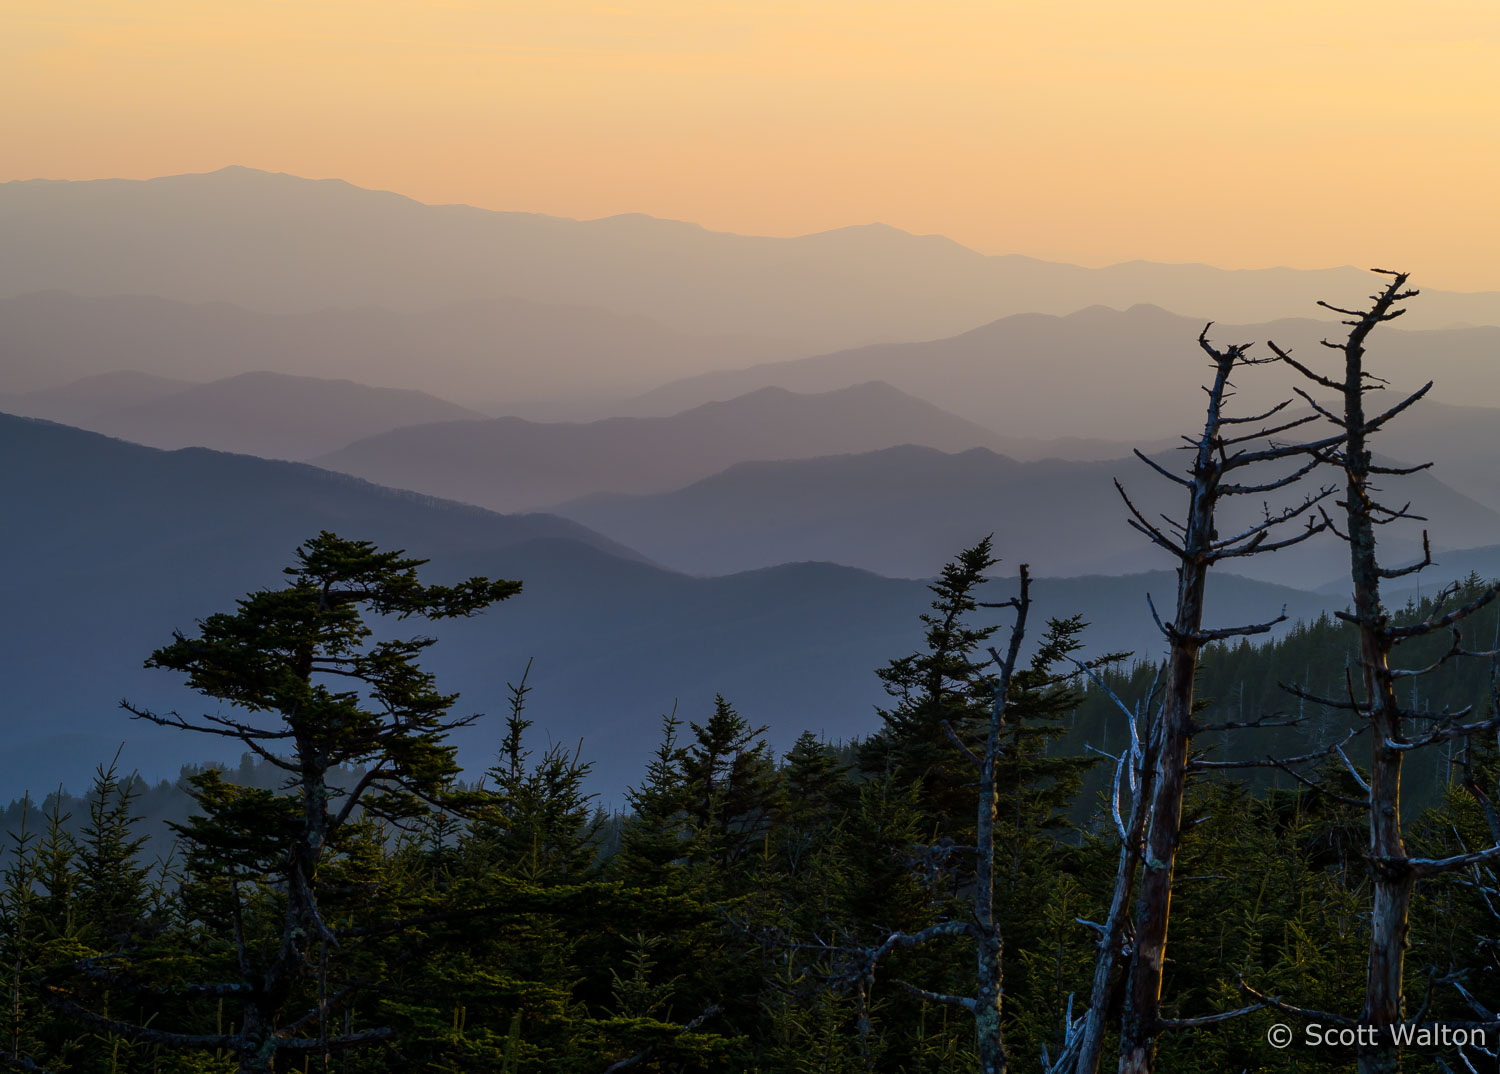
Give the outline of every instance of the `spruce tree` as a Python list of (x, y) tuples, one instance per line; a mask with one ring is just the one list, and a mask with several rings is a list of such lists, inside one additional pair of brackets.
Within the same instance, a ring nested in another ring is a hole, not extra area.
[(87, 800), (88, 818), (79, 837), (78, 891), (81, 914), (95, 945), (105, 950), (124, 942), (131, 930), (140, 923), (146, 909), (148, 865), (139, 860), (147, 837), (135, 834), (136, 817), (134, 804), (139, 794), (134, 775), (122, 780), (118, 774), (118, 755), (107, 765), (99, 765)]
[(883, 728), (860, 748), (859, 765), (868, 774), (885, 773), (899, 783), (920, 783), (922, 801), (936, 822), (941, 836), (953, 841), (972, 843), (973, 815), (973, 771), (951, 741), (956, 736), (971, 738), (988, 719), (993, 685), (984, 668), (992, 661), (984, 648), (999, 627), (975, 624), (971, 619), (981, 606), (980, 591), (998, 560), (993, 554), (989, 536), (945, 565), (938, 579), (928, 587), (934, 595), (930, 610), (919, 617), (924, 629), (924, 649), (892, 660), (876, 673), (895, 704), (879, 711)]
[(775, 762), (763, 737), (766, 727), (752, 727), (722, 695), (716, 697), (712, 714), (704, 724), (689, 722), (695, 739), (684, 751), (681, 764), (683, 783), (682, 803), (691, 832), (690, 858), (718, 873), (714, 887), (722, 891), (740, 888), (741, 862), (761, 843), (771, 824), (776, 804)]
[[(285, 587), (251, 593), (231, 612), (213, 614), (151, 655), (146, 666), (180, 672), (192, 688), (228, 708), (191, 718), (124, 705), (134, 716), (154, 723), (237, 740), (287, 777), (279, 790), (234, 787), (212, 768), (191, 780), (200, 814), (178, 829), (188, 848), (189, 897), (214, 928), (219, 954), (211, 960), (217, 980), (181, 986), (184, 995), (218, 997), (235, 1009), (231, 1030), (211, 1034), (179, 1032), (163, 1025), (125, 1024), (73, 1003), (68, 1009), (86, 1021), (145, 1043), (231, 1052), (241, 1071), (270, 1072), (280, 1054), (323, 1055), (392, 1038), (389, 1025), (350, 1030), (344, 1016), (362, 988), (357, 978), (339, 978), (338, 961), (354, 958), (360, 930), (340, 925), (368, 907), (371, 894), (346, 881), (323, 891), (322, 881), (363, 825), (376, 818), (397, 826), (416, 821), (432, 806), (451, 806), (458, 767), (447, 733), (475, 718), (451, 716), (457, 696), (443, 693), (417, 660), (435, 639), (424, 636), (375, 638), (367, 614), (393, 621), (471, 616), (519, 591), (519, 583), (475, 577), (451, 586), (423, 585), (416, 570), (426, 562), (324, 531), (297, 549)], [(338, 777), (351, 769), (361, 773), (350, 786)], [(100, 815), (101, 835), (111, 824), (108, 806)]]
[(478, 811), (469, 835), (472, 847), (491, 861), (492, 867), (523, 875), (538, 883), (580, 882), (595, 870), (603, 821), (592, 806), (594, 796), (583, 788), (593, 764), (581, 759), (582, 743), (573, 751), (555, 743), (534, 760), (524, 738), (532, 723), (524, 714), (530, 663), (518, 683), (511, 686), (511, 704), (499, 756), (486, 775), (493, 788)]

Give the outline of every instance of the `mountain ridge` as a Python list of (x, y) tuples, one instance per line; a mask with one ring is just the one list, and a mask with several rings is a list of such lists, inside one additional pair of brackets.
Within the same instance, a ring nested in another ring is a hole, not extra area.
[[(140, 180), (51, 181), (0, 185), (0, 239), (14, 255), (0, 270), (0, 295), (51, 287), (96, 295), (131, 290), (188, 300), (227, 299), (265, 310), (303, 310), (370, 303), (414, 311), (459, 299), (502, 295), (536, 301), (562, 301), (645, 315), (679, 331), (767, 336), (805, 354), (882, 341), (943, 337), (1026, 308), (1061, 313), (1098, 302), (1117, 307), (1150, 300), (1191, 316), (1251, 322), (1314, 309), (1314, 300), (1368, 290), (1362, 273), (1341, 269), (1218, 269), (1135, 261), (1096, 270), (1015, 255), (985, 255), (940, 236), (916, 236), (892, 227), (843, 229), (787, 238), (738, 235), (631, 216), (625, 225), (454, 205), (431, 206), (392, 192), (369, 191), (340, 180), (309, 180), (242, 169)], [(1428, 292), (1413, 315), (1427, 324), (1500, 323), (1500, 292)]]
[[(1121, 480), (1136, 504), (1150, 517), (1180, 514), (1179, 490), (1134, 459), (1017, 461), (980, 446), (955, 454), (910, 444), (870, 452), (812, 459), (747, 461), (672, 492), (644, 495), (601, 495), (558, 505), (553, 510), (639, 550), (656, 561), (691, 573), (720, 574), (796, 559), (830, 559), (892, 577), (924, 577), (925, 565), (968, 535), (992, 533), (997, 546), (1030, 563), (1036, 573), (1070, 577), (1092, 574), (1118, 575), (1170, 567), (1170, 558), (1131, 529), (1114, 481)], [(1433, 544), (1440, 549), (1481, 545), (1500, 534), (1500, 514), (1424, 472), (1404, 479), (1402, 495), (1432, 519)], [(1310, 589), (1337, 575), (1348, 554), (1330, 538), (1236, 565), (1248, 577)], [(1392, 561), (1419, 556), (1422, 526), (1413, 523), (1394, 527), (1383, 536)], [(1255, 522), (1260, 504), (1226, 503), (1219, 524), (1227, 532)], [(1156, 459), (1171, 470), (1182, 462), (1169, 454)]]
[[(802, 392), (826, 391), (865, 380), (880, 379), (951, 412), (1013, 436), (1037, 438), (1082, 435), (1122, 441), (1159, 440), (1163, 430), (1201, 425), (1200, 394), (1191, 389), (1203, 379), (1206, 364), (1196, 342), (1206, 323), (1141, 302), (1122, 312), (1098, 305), (1061, 315), (1037, 312), (1010, 315), (944, 339), (872, 345), (691, 376), (659, 386), (619, 407), (626, 414), (660, 414), (774, 385)], [(1370, 370), (1392, 382), (1392, 394), (1435, 380), (1433, 399), (1500, 407), (1500, 328), (1484, 326), (1466, 329), (1388, 329), (1370, 341)], [(1210, 340), (1255, 343), (1264, 355), (1267, 338), (1317, 364), (1326, 360), (1318, 343), (1329, 326), (1313, 319), (1285, 317), (1259, 324), (1212, 323)], [(1240, 413), (1251, 413), (1291, 397), (1298, 378), (1275, 375), (1274, 365), (1248, 371), (1233, 402)]]
[(699, 356), (709, 354), (730, 365), (777, 353), (775, 347), (750, 338), (685, 335), (638, 315), (612, 313), (601, 308), (491, 296), (446, 302), (428, 311), (395, 311), (367, 303), (351, 309), (324, 308), (296, 313), (267, 313), (225, 300), (190, 301), (140, 294), (91, 296), (55, 289), (27, 291), (0, 301), (0, 393), (55, 389), (81, 377), (131, 369), (152, 375), (200, 382), (257, 370), (352, 380), (371, 385), (455, 395), (485, 413), (510, 412), (514, 406), (551, 406), (562, 400), (575, 411), (706, 364)]
[[(931, 599), (926, 582), (889, 579), (844, 566), (802, 563), (716, 578), (694, 578), (651, 563), (565, 519), (504, 515), (390, 490), (309, 466), (197, 449), (165, 452), (42, 421), (0, 415), (0, 448), (10, 464), (0, 472), (0, 497), (19, 523), (0, 528), (0, 554), (16, 568), (0, 576), (0, 595), (10, 614), (0, 619), (0, 717), (14, 733), (0, 762), (0, 784), (14, 793), (85, 784), (92, 767), (126, 743), (120, 762), (150, 778), (175, 776), (180, 763), (238, 759), (230, 744), (223, 758), (204, 757), (201, 740), (126, 721), (116, 706), (120, 697), (164, 711), (193, 712), (203, 701), (167, 674), (141, 668), (151, 649), (253, 589), (279, 584), (294, 547), (324, 528), (432, 560), (423, 572), (430, 581), (449, 582), (474, 574), (522, 580), (522, 593), (476, 620), (445, 621), (432, 631), (441, 639), (423, 658), (445, 688), (463, 693), (460, 711), (492, 714), (454, 738), (464, 765), (477, 772), (494, 761), (507, 689), (533, 657), (528, 712), (557, 741), (585, 741), (585, 756), (597, 760), (592, 786), (614, 804), (656, 744), (660, 715), (678, 703), (680, 714), (699, 719), (721, 692), (757, 723), (767, 723), (779, 749), (805, 728), (839, 739), (870, 732), (883, 695), (873, 669), (921, 644), (920, 614)], [(1169, 573), (1113, 580), (1038, 579), (1038, 614), (1087, 614), (1090, 652), (1153, 645), (1143, 594), (1170, 584)], [(1226, 576), (1208, 599), (1224, 616), (1290, 605), (1293, 614), (1316, 615), (1331, 600)], [(935, 574), (957, 546), (930, 565)]]
[(786, 458), (861, 451), (907, 441), (951, 448), (1014, 443), (991, 429), (959, 418), (878, 380), (821, 393), (803, 394), (772, 386), (663, 417), (616, 417), (593, 422), (539, 423), (510, 418), (408, 427), (375, 435), (314, 459), (318, 465), (349, 472), (386, 485), (413, 488), (501, 510), (542, 507), (599, 491), (634, 492), (667, 491), (707, 476), (735, 462), (758, 458)]

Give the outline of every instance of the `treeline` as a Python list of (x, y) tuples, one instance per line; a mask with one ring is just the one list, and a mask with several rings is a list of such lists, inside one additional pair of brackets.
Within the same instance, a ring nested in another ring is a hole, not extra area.
[[(510, 1071), (953, 1071), (975, 1066), (974, 1028), (966, 1012), (930, 998), (972, 988), (973, 954), (964, 939), (890, 951), (873, 973), (868, 956), (889, 937), (964, 918), (974, 880), (974, 776), (948, 732), (971, 742), (994, 700), (983, 601), (993, 560), (986, 542), (962, 555), (936, 584), (923, 647), (879, 671), (893, 700), (870, 739), (838, 750), (806, 733), (779, 758), (726, 699), (707, 712), (670, 717), (623, 821), (599, 813), (585, 790), (588, 761), (555, 747), (536, 755), (529, 746), (525, 680), (516, 686), (502, 751), (480, 786), (460, 786), (398, 819), (360, 811), (332, 843), (315, 877), (324, 936), (301, 936), (306, 961), (283, 990), (273, 1023), (299, 1027), (301, 1045), (272, 1052), (274, 1069)], [(6, 1048), (14, 1066), (62, 1071), (244, 1070), (241, 998), (287, 939), (288, 889), (277, 875), (297, 794), (284, 771), (248, 756), (236, 772), (207, 767), (188, 776), (200, 815), (175, 825), (179, 854), (148, 861), (140, 831), (146, 797), (168, 794), (103, 768), (89, 795), (14, 814), (1, 906), (9, 1008)], [(1165, 986), (1172, 1019), (1208, 1016), (1243, 1004), (1241, 982), (1315, 1006), (1347, 1007), (1363, 985), (1368, 890), (1361, 811), (1288, 779), (1276, 790), (1207, 778), (1190, 789), (1173, 911), (1173, 954)], [(1090, 989), (1097, 923), (1109, 904), (1117, 843), (1097, 797), (1084, 824), (1070, 820), (1099, 756), (1062, 747), (1107, 699), (1067, 659), (1081, 644), (1083, 623), (1054, 620), (1018, 679), (1010, 706), (996, 817), (997, 918), (1004, 935), (1005, 1031), (1014, 1070), (1035, 1070), (1063, 1049), (1070, 1015)], [(1484, 887), (1458, 876), (1423, 893), (1411, 950), (1417, 987), (1435, 967), (1490, 1001), (1500, 995), (1493, 939), (1500, 931)], [(1350, 1049), (1275, 1052), (1263, 1035), (1281, 1015), (1268, 1011), (1163, 1037), (1164, 1070), (1350, 1069)], [(1289, 664), (1342, 647), (1347, 625), (1326, 621), (1299, 627), (1270, 645), (1215, 648), (1204, 660), (1205, 683), (1242, 683), (1252, 699)], [(1452, 789), (1420, 819), (1420, 838), (1440, 845), (1453, 827), (1483, 839), (1470, 798)], [(1428, 1016), (1468, 1017), (1458, 992), (1434, 993)], [(1120, 693), (1143, 686), (1147, 665), (1103, 676)], [(357, 772), (329, 770), (334, 802), (357, 785)], [(1351, 789), (1352, 777), (1329, 764), (1331, 785)], [(1446, 688), (1461, 693), (1475, 684), (1456, 674)]]
[[(110, 779), (129, 797), (133, 836), (145, 839), (140, 848), (145, 860), (170, 859), (178, 840), (173, 825), (185, 823), (197, 807), (192, 792), (192, 779), (211, 768), (220, 771), (225, 779), (242, 787), (277, 788), (284, 778), (279, 770), (251, 753), (242, 754), (238, 764), (232, 768), (218, 763), (183, 765), (177, 778), (149, 782), (136, 773), (124, 775), (118, 765), (118, 752), (112, 762), (101, 762), (96, 771), (95, 787), (87, 792), (71, 791), (61, 786), (41, 796), (35, 796), (35, 787), (9, 802), (0, 813), (0, 831), (13, 834), (28, 830), (35, 833), (53, 825), (63, 834), (76, 840), (89, 822), (91, 804), (97, 795), (97, 779)], [(12, 841), (0, 846), (0, 864), (4, 864), (15, 847)], [(361, 774), (355, 769), (343, 774), (342, 783), (351, 784)], [(332, 782), (340, 782), (339, 773), (333, 773)]]
[[(1358, 673), (1359, 637), (1356, 626), (1325, 612), (1313, 621), (1299, 621), (1271, 640), (1240, 639), (1204, 646), (1197, 669), (1198, 697), (1205, 723), (1246, 723), (1267, 715), (1297, 720), (1296, 724), (1205, 733), (1195, 738), (1195, 746), (1208, 758), (1299, 755), (1325, 748), (1360, 725), (1353, 713), (1290, 694), (1288, 685), (1328, 698), (1346, 694), (1350, 676)], [(1478, 718), (1492, 710), (1493, 667), (1488, 660), (1454, 660), (1406, 682), (1406, 700), (1412, 712), (1433, 714), (1467, 709)], [(1127, 738), (1113, 701), (1102, 686), (1087, 681), (1084, 696), (1059, 747), (1080, 755), (1093, 747), (1117, 754)], [(1462, 741), (1449, 740), (1439, 749), (1424, 751), (1409, 759), (1402, 795), (1423, 809), (1441, 802), (1465, 755)], [(1462, 607), (1489, 591), (1495, 583), (1474, 573), (1421, 597), (1414, 595), (1391, 614), (1395, 625), (1419, 623)], [(1159, 665), (1136, 654), (1131, 659), (1099, 671), (1104, 684), (1118, 697), (1139, 698), (1148, 692)], [(1500, 605), (1491, 603), (1471, 616), (1466, 632), (1487, 649), (1499, 647)], [(1437, 663), (1451, 643), (1449, 637), (1415, 637), (1403, 651), (1402, 660), (1417, 668)], [(1072, 814), (1076, 823), (1086, 823), (1109, 779), (1109, 772), (1097, 769), (1088, 779)], [(1244, 771), (1237, 777), (1254, 789), (1296, 786), (1295, 780), (1282, 770), (1270, 768)]]

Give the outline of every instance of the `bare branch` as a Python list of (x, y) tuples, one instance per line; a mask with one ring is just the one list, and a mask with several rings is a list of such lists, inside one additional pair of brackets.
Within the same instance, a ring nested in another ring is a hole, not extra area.
[(1171, 1030), (1198, 1028), (1221, 1023), (1266, 1009), (1268, 1003), (1257, 1003), (1252, 1005), (1216, 1014), (1183, 1019), (1162, 1019), (1157, 1023), (1161, 1028)]
[(1236, 627), (1222, 628), (1196, 632), (1194, 637), (1201, 642), (1206, 643), (1234, 637), (1249, 636), (1268, 632), (1277, 625), (1288, 620), (1285, 604), (1280, 614), (1272, 620), (1262, 623)]
[(1156, 528), (1139, 510), (1133, 503), (1117, 478), (1114, 483), (1126, 505), (1134, 517), (1126, 521), (1163, 548), (1179, 558), (1185, 555), (1184, 551)]
[(1439, 617), (1430, 616), (1419, 623), (1388, 628), (1387, 632), (1390, 637), (1399, 639), (1426, 635), (1449, 627), (1453, 624), (1467, 618), (1493, 601), (1500, 592), (1500, 585), (1492, 585), (1484, 590), (1481, 594), (1461, 607)]
[(1263, 1005), (1306, 1020), (1345, 1026), (1353, 1026), (1357, 1024), (1355, 1020), (1340, 1014), (1290, 1004), (1261, 992), (1250, 985), (1242, 977), (1238, 979), (1239, 988), (1259, 1000)]
[(973, 998), (957, 996), (929, 991), (916, 986), (904, 980), (896, 980), (895, 983), (909, 993), (923, 1000), (956, 1007), (972, 1012), (976, 1009), (977, 1003)]
[(1500, 858), (1500, 845), (1495, 845), (1483, 850), (1438, 859), (1422, 858), (1413, 858), (1405, 859), (1405, 863), (1414, 875), (1420, 878), (1428, 877), (1459, 868)]
[(1330, 756), (1341, 751), (1341, 747), (1349, 742), (1363, 732), (1365, 728), (1359, 728), (1349, 732), (1340, 742), (1309, 753), (1283, 758), (1268, 757), (1264, 759), (1251, 760), (1218, 761), (1196, 760), (1189, 763), (1191, 768), (1220, 770), (1227, 769), (1260, 768), (1275, 768), (1284, 770), (1293, 765), (1303, 764)]
[(1290, 352), (1282, 349), (1273, 341), (1268, 341), (1267, 345), (1279, 359), (1289, 365), (1308, 379), (1322, 386), (1334, 391), (1342, 392), (1343, 385), (1326, 377), (1319, 375), (1306, 366), (1292, 358)]
[(1192, 482), (1188, 479), (1169, 471), (1138, 449), (1133, 449), (1134, 455), (1162, 476), (1175, 483), (1184, 487), (1191, 487)]
[(947, 719), (941, 721), (942, 728), (948, 738), (971, 763), (978, 767), (983, 764), (981, 760), (972, 749), (961, 740)]

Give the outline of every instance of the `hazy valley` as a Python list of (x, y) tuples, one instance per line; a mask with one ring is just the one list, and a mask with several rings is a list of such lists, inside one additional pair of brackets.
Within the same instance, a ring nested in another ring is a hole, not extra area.
[[(1046, 615), (1085, 614), (1089, 651), (1160, 649), (1144, 597), (1171, 593), (1170, 560), (1128, 527), (1117, 478), (1150, 514), (1178, 510), (1179, 491), (1130, 454), (1138, 448), (1170, 470), (1184, 464), (1174, 445), (1201, 426), (1203, 324), (1218, 343), (1274, 341), (1314, 363), (1333, 324), (1312, 301), (1368, 286), (1355, 270), (1245, 272), (1134, 263), (1103, 270), (976, 254), (950, 241), (873, 226), (790, 239), (747, 238), (639, 216), (584, 222), (435, 205), (337, 183), (235, 170), (142, 182), (0, 184), (0, 238), (19, 254), (0, 273), (0, 411), (46, 421), (5, 420), (5, 553), (26, 568), (7, 578), (8, 717), (35, 730), (12, 750), (6, 781), (77, 782), (82, 762), (125, 740), (127, 762), (165, 775), (203, 748), (123, 720), (117, 697), (192, 704), (138, 664), (155, 645), (250, 587), (269, 584), (293, 547), (322, 528), (412, 550), (445, 576), (480, 572), (524, 581), (524, 593), (481, 622), (444, 626), (434, 662), (474, 708), (493, 713), (529, 658), (537, 719), (557, 741), (585, 740), (599, 789), (614, 801), (643, 761), (662, 711), (700, 712), (722, 691), (784, 744), (803, 727), (843, 740), (869, 733), (883, 695), (872, 669), (915, 642), (928, 579), (960, 549), (992, 533), (1004, 575), (1030, 562)], [(1490, 465), (1500, 438), (1500, 295), (1426, 294), (1379, 346), (1393, 396), (1430, 378), (1436, 386), (1379, 444), (1391, 460), (1438, 463), (1402, 486), (1428, 518), (1440, 571), (1500, 573), (1500, 484)], [(1219, 574), (1210, 593), (1223, 620), (1338, 608), (1344, 551), (1330, 538)], [(1288, 378), (1266, 366), (1248, 371), (1232, 404), (1244, 413), (1288, 398)], [(481, 766), (498, 741), (492, 720), (463, 732), (465, 763)], [(1393, 556), (1419, 556), (1421, 524), (1406, 522), (1387, 536)], [(1246, 501), (1234, 523), (1252, 525), (1261, 504)]]

